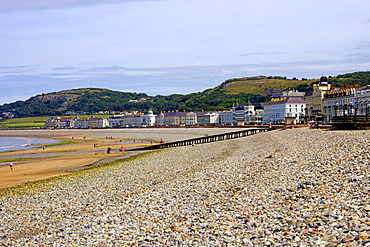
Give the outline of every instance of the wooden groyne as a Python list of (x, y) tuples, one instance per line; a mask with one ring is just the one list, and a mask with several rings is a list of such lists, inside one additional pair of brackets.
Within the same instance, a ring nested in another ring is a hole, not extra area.
[(225, 140), (238, 138), (252, 135), (260, 132), (264, 132), (270, 130), (272, 130), (268, 128), (248, 128), (248, 129), (230, 132), (221, 134), (211, 135), (195, 138), (183, 140), (158, 144), (153, 144), (148, 146), (136, 148), (128, 150), (129, 151), (137, 151), (150, 150), (167, 148), (174, 147), (192, 145), (212, 142)]

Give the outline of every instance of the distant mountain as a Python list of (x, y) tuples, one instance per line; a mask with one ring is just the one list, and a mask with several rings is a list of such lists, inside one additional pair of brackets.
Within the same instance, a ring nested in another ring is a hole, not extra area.
[[(291, 89), (301, 91), (308, 91), (312, 83), (319, 81), (319, 79), (307, 79), (303, 78), (299, 80), (296, 78), (289, 79), (281, 76), (257, 76), (255, 77), (236, 78), (227, 80), (214, 88), (205, 90), (201, 92), (184, 95), (176, 94), (165, 96), (160, 95), (154, 96), (149, 96), (144, 93), (138, 93), (120, 92), (106, 89), (92, 88), (87, 88), (68, 90), (38, 95), (31, 98), (25, 101), (19, 101), (8, 104), (0, 105), (0, 112), (10, 111), (17, 117), (42, 116), (64, 115), (68, 112), (83, 113), (92, 114), (101, 111), (127, 111), (134, 110), (145, 111), (151, 108), (154, 112), (178, 110), (192, 111), (199, 110), (227, 110), (237, 103), (254, 102), (266, 102), (273, 93), (280, 92), (287, 89)], [(333, 77), (328, 75), (328, 81), (334, 86), (343, 86), (355, 84), (364, 85), (370, 84), (370, 72), (356, 72)]]

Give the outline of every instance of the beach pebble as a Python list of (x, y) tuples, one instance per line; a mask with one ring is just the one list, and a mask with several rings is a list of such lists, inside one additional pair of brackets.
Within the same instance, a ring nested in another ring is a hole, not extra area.
[[(0, 198), (0, 245), (9, 246), (250, 246), (368, 246), (370, 227), (369, 207), (370, 177), (368, 173), (370, 158), (369, 150), (370, 131), (328, 131), (304, 128), (290, 130), (265, 132), (242, 138), (211, 143), (160, 150), (113, 165), (88, 170), (50, 181), (37, 186), (30, 184), (17, 192), (4, 193)], [(138, 141), (143, 136), (137, 136)]]

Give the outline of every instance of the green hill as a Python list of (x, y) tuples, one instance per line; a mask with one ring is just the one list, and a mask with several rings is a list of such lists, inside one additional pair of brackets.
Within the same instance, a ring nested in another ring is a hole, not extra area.
[[(254, 77), (236, 78), (227, 80), (214, 88), (208, 89), (201, 92), (184, 95), (179, 94), (150, 96), (144, 93), (138, 93), (120, 92), (106, 89), (92, 88), (86, 88), (60, 91), (35, 96), (25, 101), (19, 101), (8, 104), (0, 105), (0, 112), (11, 111), (17, 117), (47, 116), (64, 115), (68, 112), (74, 112), (78, 114), (93, 114), (100, 111), (129, 111), (134, 110), (145, 111), (151, 108), (154, 112), (178, 110), (192, 111), (207, 110), (227, 110), (237, 103), (252, 102), (265, 102), (269, 100), (271, 94), (290, 89), (301, 91), (308, 91), (312, 83), (319, 81), (319, 79), (304, 79), (299, 80), (295, 78), (289, 79), (279, 76), (258, 76)], [(370, 72), (357, 72), (334, 76), (336, 77), (329, 76), (328, 81), (334, 86), (344, 86), (353, 84), (366, 85), (370, 84)]]
[(288, 88), (295, 88), (301, 84), (305, 84), (309, 85), (313, 82), (319, 81), (317, 79), (305, 80), (301, 81), (297, 80), (277, 79), (273, 79), (263, 76), (248, 78), (242, 78), (231, 80), (229, 80), (224, 83), (222, 88), (226, 90), (224, 91), (229, 94), (237, 94), (241, 92), (248, 92), (252, 94), (270, 95), (274, 93), (280, 92)]
[(106, 89), (90, 88), (84, 88), (82, 89), (64, 90), (64, 91), (48, 93), (35, 96), (25, 101), (20, 101), (0, 106), (0, 111), (13, 111), (17, 117), (43, 116), (60, 115), (64, 115), (66, 112), (87, 113), (97, 112), (101, 110), (111, 110), (118, 111), (122, 110), (120, 106), (125, 103), (147, 97), (147, 94), (130, 93), (114, 91)]

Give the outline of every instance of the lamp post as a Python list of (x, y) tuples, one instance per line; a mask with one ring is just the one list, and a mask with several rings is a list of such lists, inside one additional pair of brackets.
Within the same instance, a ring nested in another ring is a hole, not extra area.
[(345, 123), (346, 119), (346, 116), (347, 106), (345, 103), (342, 107), (343, 113), (343, 120)]
[(308, 121), (308, 108), (306, 108), (308, 107), (304, 108), (305, 116), (304, 114), (304, 118), (307, 125)]
[(338, 107), (338, 103), (334, 103), (336, 104), (332, 107), (334, 107), (335, 115), (335, 121), (337, 121), (337, 113)]
[(368, 115), (369, 103), (366, 103), (366, 123), (368, 120)]

